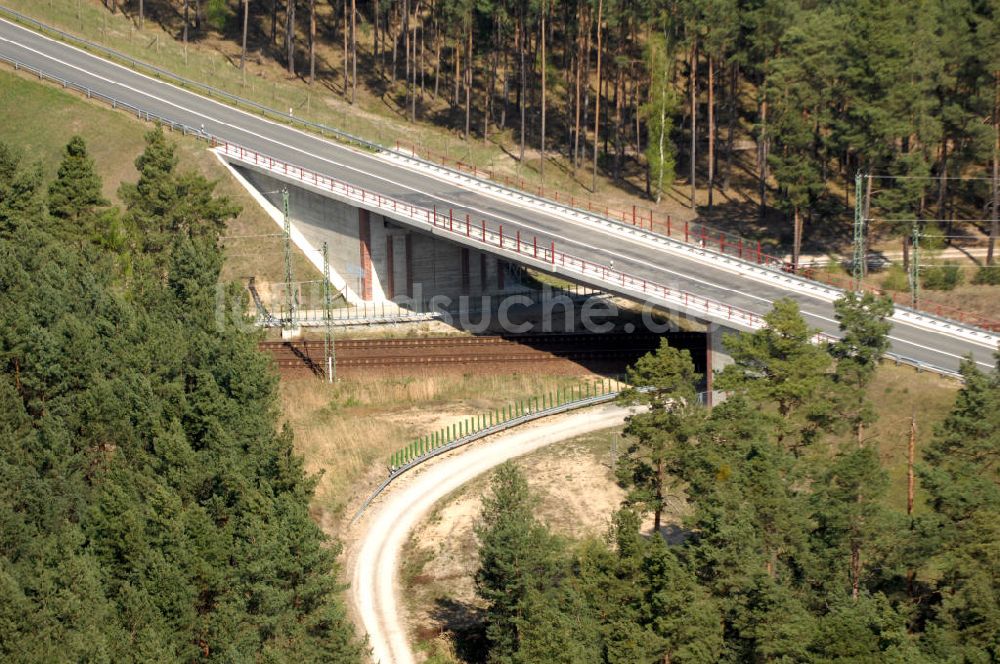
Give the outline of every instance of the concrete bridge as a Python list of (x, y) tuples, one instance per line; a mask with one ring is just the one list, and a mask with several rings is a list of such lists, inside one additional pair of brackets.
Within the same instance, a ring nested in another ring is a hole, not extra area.
[[(685, 243), (639, 227), (612, 221), (423, 162), (387, 148), (359, 147), (328, 140), (141, 73), (0, 19), (0, 59), (96, 97), (148, 119), (165, 122), (210, 139), (218, 154), (267, 205), (268, 193), (285, 186), (291, 190), (298, 241), (311, 244), (327, 241), (334, 249), (331, 263), (339, 275), (337, 285), (351, 301), (379, 301), (411, 293), (418, 282), (425, 291), (456, 294), (504, 289), (505, 264), (525, 266), (732, 329), (756, 330), (775, 299), (788, 297), (797, 301), (808, 323), (826, 335), (837, 336), (832, 303), (842, 293), (837, 289), (785, 273), (777, 266), (761, 263), (751, 250), (743, 258), (714, 251), (696, 241)], [(955, 371), (962, 357), (971, 354), (979, 366), (991, 369), (1000, 335), (901, 306), (895, 313), (891, 352), (899, 358), (943, 371)]]

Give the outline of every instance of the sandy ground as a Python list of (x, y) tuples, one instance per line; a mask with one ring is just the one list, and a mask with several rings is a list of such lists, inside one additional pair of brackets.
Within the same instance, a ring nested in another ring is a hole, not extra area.
[[(405, 618), (418, 658), (425, 652), (443, 661), (466, 661), (476, 650), (482, 637), (482, 602), (475, 594), (474, 577), (478, 567), (477, 544), (474, 530), (481, 508), (481, 498), (489, 490), (488, 474), (470, 482), (441, 500), (413, 531), (404, 550), (401, 563), (405, 605)], [(608, 531), (612, 514), (624, 501), (626, 493), (615, 481), (610, 453), (613, 439), (622, 447), (621, 429), (616, 427), (557, 443), (519, 458), (515, 462), (523, 472), (536, 500), (535, 515), (555, 533), (576, 540), (589, 537), (603, 539)], [(660, 534), (668, 541), (680, 542), (686, 533), (682, 525), (691, 510), (679, 489), (667, 501)], [(647, 514), (641, 531), (648, 536), (652, 534), (653, 514)]]
[[(409, 641), (401, 596), (400, 569), (403, 549), (416, 526), (431, 513), (437, 502), (506, 460), (526, 454), (550, 444), (621, 424), (628, 410), (612, 405), (605, 405), (540, 421), (495, 437), (436, 460), (397, 481), (344, 536), (347, 547), (347, 570), (350, 575), (352, 610), (369, 637), (374, 661), (383, 664), (410, 664), (416, 661)], [(475, 504), (458, 507), (454, 518), (440, 519), (440, 537), (448, 537), (448, 529), (461, 529), (478, 507), (477, 498)]]
[[(411, 640), (419, 650), (432, 646), (437, 651), (453, 651), (458, 639), (470, 640), (462, 634), (470, 630), (474, 639), (478, 632), (481, 604), (475, 593), (474, 576), (478, 566), (477, 547), (474, 530), (481, 508), (481, 500), (489, 486), (487, 474), (468, 483), (439, 502), (432, 511), (413, 531), (402, 555), (402, 581), (405, 594), (405, 618)], [(623, 501), (625, 493), (615, 482), (608, 453), (594, 448), (609, 445), (612, 437), (619, 438), (621, 429), (616, 428), (550, 446), (517, 459), (537, 502), (535, 509), (536, 516), (558, 534), (573, 538), (601, 537), (607, 532), (611, 514)]]

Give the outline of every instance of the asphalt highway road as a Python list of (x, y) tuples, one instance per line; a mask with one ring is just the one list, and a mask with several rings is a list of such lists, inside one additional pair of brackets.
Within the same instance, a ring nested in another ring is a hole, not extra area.
[[(797, 300), (809, 324), (831, 335), (837, 331), (831, 303), (809, 295), (756, 281), (642, 241), (632, 240), (587, 221), (571, 221), (558, 215), (444, 181), (428, 173), (413, 170), (372, 153), (363, 152), (260, 117), (147, 76), (9, 22), (0, 19), (0, 53), (52, 75), (193, 128), (203, 128), (206, 133), (281, 160), (417, 206), (442, 209), (453, 208), (456, 215), (488, 220), (491, 225), (503, 224), (506, 233), (520, 230), (523, 238), (537, 237), (541, 247), (554, 240), (557, 250), (601, 264), (613, 263), (617, 270), (761, 314), (768, 312), (774, 300), (785, 296)], [(964, 355), (971, 354), (983, 369), (993, 367), (995, 347), (897, 321), (892, 332), (892, 352), (953, 371)]]

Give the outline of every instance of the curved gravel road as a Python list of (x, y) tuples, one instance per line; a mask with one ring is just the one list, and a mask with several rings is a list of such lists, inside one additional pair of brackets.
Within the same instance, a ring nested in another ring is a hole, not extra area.
[(367, 512), (348, 536), (355, 541), (348, 554), (348, 565), (351, 570), (351, 601), (370, 639), (373, 661), (382, 664), (411, 664), (416, 661), (409, 642), (400, 599), (399, 572), (402, 548), (416, 524), (431, 511), (435, 503), (464, 484), (507, 460), (533, 451), (550, 444), (623, 423), (629, 409), (609, 404), (545, 419), (504, 433), (426, 465), (399, 479)]

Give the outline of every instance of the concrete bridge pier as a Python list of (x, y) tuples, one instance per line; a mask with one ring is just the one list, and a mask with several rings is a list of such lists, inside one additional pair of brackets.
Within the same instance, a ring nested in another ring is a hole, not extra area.
[(405, 226), (374, 212), (344, 203), (270, 173), (223, 160), (232, 173), (279, 224), (283, 225), (282, 189), (287, 188), (293, 241), (318, 268), (322, 266), (321, 249), (324, 241), (328, 244), (332, 286), (350, 303), (356, 305), (394, 303), (408, 309), (421, 308), (424, 297), (443, 296), (456, 299), (463, 295), (502, 293), (513, 286), (507, 264), (496, 256), (438, 238), (413, 228)]
[(732, 328), (725, 327), (716, 323), (709, 322), (706, 326), (707, 337), (706, 342), (706, 382), (707, 402), (709, 406), (720, 403), (725, 400), (726, 392), (714, 389), (714, 373), (733, 363), (733, 359), (723, 345), (723, 337), (733, 334), (739, 334), (739, 331)]

